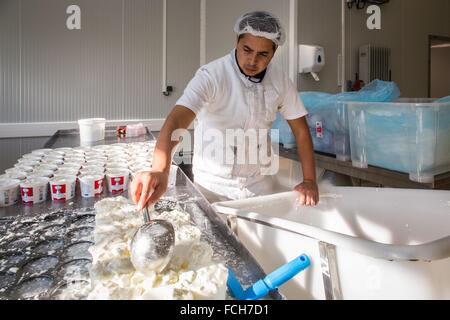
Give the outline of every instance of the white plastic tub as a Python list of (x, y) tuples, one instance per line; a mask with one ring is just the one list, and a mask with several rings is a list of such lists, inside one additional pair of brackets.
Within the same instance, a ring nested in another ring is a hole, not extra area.
[(5, 207), (13, 205), (17, 203), (18, 202), (19, 194), (19, 190), (20, 180), (4, 178), (0, 178), (0, 207)]
[(434, 176), (450, 171), (450, 102), (437, 103), (432, 99), (405, 99), (389, 103), (377, 103), (347, 102), (350, 133), (352, 166), (366, 168), (370, 165), (397, 171), (408, 173), (411, 180), (423, 183), (430, 183), (434, 181)]
[(49, 179), (42, 177), (36, 178), (28, 179), (20, 183), (20, 189), (22, 200), (25, 205), (31, 205), (41, 203), (47, 200), (48, 189)]
[(104, 140), (105, 136), (105, 129), (106, 119), (102, 118), (94, 118), (90, 119), (84, 119), (78, 120), (79, 127), (80, 131), (80, 142), (93, 142), (97, 141)]
[(129, 182), (130, 174), (129, 170), (125, 169), (113, 169), (111, 170), (106, 172), (107, 183), (108, 187), (108, 191), (112, 194), (120, 194), (128, 190), (128, 186)]
[(441, 191), (331, 187), (322, 191), (321, 202), (317, 207), (298, 207), (296, 203), (298, 193), (292, 192), (244, 200), (217, 203), (213, 206), (218, 212), (236, 216), (235, 222), (238, 236), (267, 272), (303, 253), (309, 255), (312, 260), (312, 266), (281, 288), (282, 293), (291, 299), (450, 299), (450, 191)]
[(50, 180), (50, 185), (51, 195), (52, 201), (59, 202), (63, 202), (75, 198), (76, 184), (77, 179), (76, 176), (58, 176)]
[(102, 192), (103, 192), (104, 174), (86, 174), (88, 175), (83, 175), (79, 177), (80, 184), (81, 194), (83, 198), (91, 198), (99, 196), (101, 196)]

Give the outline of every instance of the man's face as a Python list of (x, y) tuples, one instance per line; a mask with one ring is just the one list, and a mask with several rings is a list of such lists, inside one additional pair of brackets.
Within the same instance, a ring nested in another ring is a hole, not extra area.
[(237, 50), (237, 57), (238, 63), (240, 67), (244, 72), (248, 76), (254, 76), (260, 73), (265, 70), (272, 59), (275, 53), (274, 44), (272, 41), (262, 37), (257, 37), (250, 34), (244, 34), (238, 41), (236, 46)]

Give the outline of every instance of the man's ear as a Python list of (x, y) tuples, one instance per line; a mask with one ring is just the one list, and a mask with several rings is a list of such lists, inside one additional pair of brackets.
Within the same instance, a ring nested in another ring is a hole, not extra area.
[(279, 46), (274, 44), (274, 56), (276, 52), (278, 48), (278, 47)]

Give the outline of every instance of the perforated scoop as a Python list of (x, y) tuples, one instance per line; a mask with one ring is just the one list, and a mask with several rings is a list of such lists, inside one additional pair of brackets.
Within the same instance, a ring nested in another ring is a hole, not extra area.
[(147, 206), (143, 209), (144, 223), (136, 232), (133, 237), (131, 244), (131, 261), (135, 269), (145, 274), (152, 271), (160, 272), (163, 271), (169, 262), (173, 254), (175, 238), (175, 232), (171, 223), (164, 220), (150, 220), (150, 217)]

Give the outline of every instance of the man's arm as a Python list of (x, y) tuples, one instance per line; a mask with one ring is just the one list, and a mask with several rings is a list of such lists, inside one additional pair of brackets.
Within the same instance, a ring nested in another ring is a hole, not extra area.
[(130, 186), (130, 191), (133, 201), (138, 204), (136, 209), (140, 210), (148, 203), (154, 203), (164, 194), (167, 188), (170, 169), (172, 158), (172, 151), (180, 141), (172, 141), (172, 135), (175, 130), (182, 129), (187, 129), (194, 120), (196, 116), (194, 112), (183, 106), (177, 105), (172, 110), (168, 116), (160, 132), (154, 151), (152, 165), (152, 170), (148, 172), (141, 172), (136, 174)]
[(294, 190), (300, 192), (300, 203), (303, 205), (316, 205), (319, 201), (319, 195), (316, 178), (315, 162), (312, 139), (309, 130), (305, 117), (288, 121), (296, 140), (298, 156), (301, 162), (303, 174), (303, 182), (296, 186)]

